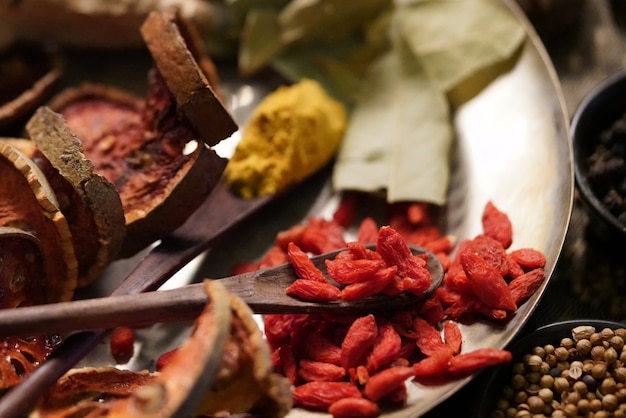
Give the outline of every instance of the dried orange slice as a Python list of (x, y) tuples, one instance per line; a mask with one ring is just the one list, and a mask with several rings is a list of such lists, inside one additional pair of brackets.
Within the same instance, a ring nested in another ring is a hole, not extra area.
[(60, 115), (45, 107), (40, 107), (26, 125), (29, 136), (36, 148), (44, 156), (34, 154), (32, 158), (38, 161), (59, 199), (62, 211), (68, 220), (72, 235), (75, 249), (80, 249), (77, 253), (79, 268), (79, 277), (78, 286), (84, 286), (97, 278), (108, 264), (116, 258), (122, 246), (125, 235), (125, 219), (121, 199), (113, 184), (94, 171), (93, 163), (85, 157), (80, 142), (69, 129)]
[[(77, 284), (77, 263), (74, 251), (71, 234), (67, 221), (61, 211), (55, 194), (44, 175), (34, 162), (10, 145), (0, 142), (0, 177), (2, 181), (3, 192), (0, 196), (0, 225), (20, 229), (34, 235), (38, 240), (45, 259), (45, 274), (43, 278), (45, 289), (44, 302), (57, 302), (70, 300)], [(0, 307), (8, 307), (7, 300), (0, 298)]]

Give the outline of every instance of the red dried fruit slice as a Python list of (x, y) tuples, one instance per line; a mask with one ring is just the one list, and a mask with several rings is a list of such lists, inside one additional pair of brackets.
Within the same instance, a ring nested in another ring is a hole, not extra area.
[(5, 389), (21, 383), (23, 379), (43, 362), (51, 353), (59, 341), (56, 337), (38, 337), (26, 339), (14, 337), (9, 337), (0, 341), (0, 388)]
[(46, 107), (40, 107), (29, 121), (26, 127), (28, 134), (42, 156), (36, 153), (33, 157), (45, 174), (59, 199), (62, 211), (68, 220), (72, 235), (75, 249), (80, 249), (77, 253), (79, 268), (79, 286), (84, 286), (98, 277), (107, 265), (117, 257), (125, 237), (125, 221), (121, 199), (114, 185), (101, 175), (95, 173), (93, 163), (85, 157), (80, 140), (73, 135), (59, 114)]
[[(42, 252), (45, 258), (44, 302), (57, 302), (70, 300), (77, 284), (77, 263), (73, 246), (71, 233), (66, 220), (59, 207), (56, 196), (41, 170), (29, 159), (12, 146), (0, 142), (0, 177), (2, 181), (3, 192), (0, 198), (0, 225), (20, 229), (34, 235), (39, 241)], [(0, 301), (0, 307), (7, 307), (4, 301)]]
[[(159, 75), (153, 71), (149, 96), (146, 102), (124, 91), (101, 85), (87, 84), (64, 91), (49, 105), (63, 115), (68, 126), (81, 141), (85, 155), (94, 163), (95, 171), (116, 186), (123, 205), (126, 225), (126, 239), (119, 254), (122, 258), (130, 256), (181, 225), (208, 195), (221, 175), (225, 162), (213, 151), (194, 139), (195, 135), (178, 116), (172, 98)], [(196, 146), (192, 152), (186, 151), (187, 144)]]

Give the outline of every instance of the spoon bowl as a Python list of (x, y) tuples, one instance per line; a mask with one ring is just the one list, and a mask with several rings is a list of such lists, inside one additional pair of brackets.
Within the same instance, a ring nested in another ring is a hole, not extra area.
[[(97, 298), (4, 310), (0, 312), (0, 336), (28, 336), (55, 333), (59, 334), (82, 330), (108, 329), (120, 326), (140, 327), (163, 322), (175, 322), (192, 320), (198, 315), (207, 301), (202, 282), (168, 290)], [(307, 301), (287, 295), (286, 288), (298, 278), (290, 263), (275, 267), (218, 279), (226, 289), (246, 302), (254, 312), (260, 314), (283, 313), (321, 313), (347, 315), (358, 315), (403, 309), (412, 306), (429, 297), (443, 280), (443, 267), (435, 255), (424, 248), (409, 245), (413, 254), (428, 254), (426, 267), (431, 276), (431, 285), (422, 295), (405, 292), (395, 296), (381, 294), (354, 301), (317, 302)], [(314, 264), (327, 276), (325, 261), (334, 259), (343, 249), (310, 258)], [(369, 248), (374, 249), (373, 243)]]

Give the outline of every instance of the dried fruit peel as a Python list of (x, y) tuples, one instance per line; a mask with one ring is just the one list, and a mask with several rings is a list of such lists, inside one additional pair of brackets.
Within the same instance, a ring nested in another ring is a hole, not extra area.
[(333, 158), (343, 137), (347, 120), (347, 114), (343, 105), (329, 96), (317, 81), (306, 79), (294, 85), (280, 87), (264, 98), (254, 111), (243, 133), (242, 138), (224, 172), (225, 178), (232, 190), (246, 198), (279, 193), (316, 172)]
[[(40, 107), (29, 121), (26, 127), (28, 134), (37, 147), (66, 180), (69, 181), (86, 206), (92, 211), (97, 231), (90, 233), (95, 240), (93, 244), (96, 254), (91, 264), (79, 278), (78, 286), (84, 286), (97, 278), (107, 265), (117, 257), (125, 237), (125, 222), (121, 199), (115, 187), (105, 178), (94, 171), (93, 163), (85, 157), (80, 140), (74, 136), (65, 123), (61, 116), (47, 107)], [(91, 251), (91, 248), (80, 247), (81, 251)], [(90, 232), (83, 231), (85, 236)]]
[[(196, 321), (191, 335), (171, 356), (160, 371), (151, 373), (146, 370), (135, 372), (109, 367), (88, 367), (73, 369), (66, 373), (38, 403), (30, 418), (54, 418), (89, 412), (110, 417), (149, 417), (192, 416), (200, 415), (205, 408), (207, 397), (212, 399), (213, 404), (222, 408), (231, 404), (234, 399), (246, 402), (234, 406), (237, 411), (247, 406), (263, 412), (265, 416), (284, 417), (292, 406), (291, 385), (272, 371), (269, 349), (247, 305), (240, 299), (228, 293), (218, 281), (206, 280), (205, 287), (208, 297), (207, 305)], [(229, 379), (226, 392), (216, 391), (211, 387), (225, 383), (223, 358), (229, 355), (224, 350), (235, 338), (239, 340), (245, 361), (236, 365), (234, 369), (245, 368), (244, 379)], [(203, 400), (203, 407), (198, 410), (198, 404)], [(224, 399), (225, 394), (235, 397)], [(252, 405), (248, 399), (253, 399), (256, 404)]]
[(178, 107), (190, 122), (202, 141), (211, 146), (232, 135), (238, 128), (234, 120), (210, 85), (204, 70), (200, 68), (198, 61), (190, 49), (188, 41), (183, 36), (189, 32), (181, 31), (182, 25), (174, 13), (160, 12), (153, 12), (148, 15), (141, 27), (141, 34), (154, 59), (156, 67), (163, 76), (169, 89), (174, 96)]
[(231, 371), (226, 360), (224, 366), (212, 388), (206, 394), (197, 412), (204, 415), (214, 415), (222, 411), (227, 411), (231, 414), (243, 413), (253, 411), (261, 411), (265, 416), (280, 417), (285, 416), (292, 406), (291, 384), (283, 377), (273, 372), (269, 347), (262, 333), (253, 317), (253, 313), (247, 304), (237, 297), (231, 295), (230, 300), (233, 317), (233, 328), (231, 332), (231, 338), (225, 355), (229, 356), (229, 347), (237, 354), (238, 363)]
[(2, 171), (3, 187), (12, 193), (3, 193), (3, 208), (0, 223), (4, 226), (11, 226), (20, 228), (32, 233), (39, 239), (42, 250), (46, 258), (46, 274), (45, 278), (46, 294), (46, 302), (57, 302), (70, 300), (77, 284), (78, 267), (73, 246), (71, 233), (66, 219), (60, 209), (55, 194), (42, 172), (33, 162), (12, 146), (0, 142), (0, 171)]

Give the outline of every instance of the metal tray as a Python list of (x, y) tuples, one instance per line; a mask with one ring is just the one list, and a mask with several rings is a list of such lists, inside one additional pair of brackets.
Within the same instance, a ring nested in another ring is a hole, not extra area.
[[(462, 326), (465, 352), (481, 347), (505, 348), (510, 343), (530, 316), (541, 297), (558, 260), (571, 214), (574, 189), (573, 160), (569, 134), (569, 122), (559, 82), (551, 62), (536, 32), (513, 0), (503, 0), (505, 4), (526, 28), (528, 36), (518, 61), (513, 69), (496, 80), (478, 95), (457, 110), (454, 117), (456, 141), (448, 205), (446, 209), (445, 232), (461, 239), (473, 237), (481, 231), (480, 214), (489, 199), (510, 216), (514, 230), (513, 248), (532, 247), (543, 251), (547, 258), (546, 273), (548, 278), (532, 298), (519, 308), (514, 317), (504, 326), (496, 326), (486, 321)], [(312, 216), (331, 214), (338, 203), (338, 196), (333, 192), (327, 177), (324, 173), (309, 183), (307, 190), (298, 190), (241, 226), (212, 249), (199, 257), (173, 277), (165, 286), (171, 287), (206, 278), (217, 278), (228, 275), (237, 262), (257, 259), (268, 249), (277, 233)], [(243, 125), (251, 110), (262, 97), (275, 87), (278, 80), (270, 75), (243, 81), (237, 78), (236, 69), (218, 63), (224, 88), (235, 118)], [(138, 331), (137, 354), (125, 367), (132, 369), (151, 368), (156, 357), (161, 353), (179, 344), (189, 331), (184, 325), (170, 324), (155, 326)], [(430, 388), (409, 382), (409, 397), (405, 407), (382, 415), (389, 418), (412, 417), (422, 415), (444, 401), (470, 381), (472, 377)], [(141, 258), (141, 254), (133, 258), (117, 262), (111, 267), (95, 291), (105, 296)], [(107, 363), (108, 355), (105, 343), (79, 365), (98, 365)], [(326, 415), (294, 408), (288, 417), (295, 418)], [(221, 145), (220, 152), (227, 156), (238, 139), (236, 134)], [(124, 83), (131, 84), (131, 79), (125, 78)]]

